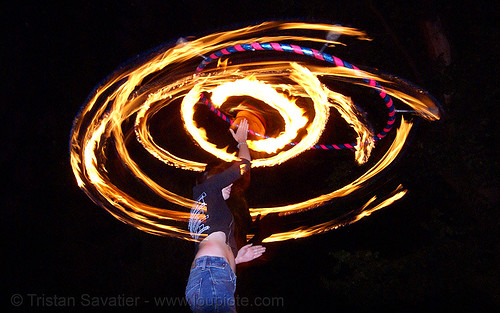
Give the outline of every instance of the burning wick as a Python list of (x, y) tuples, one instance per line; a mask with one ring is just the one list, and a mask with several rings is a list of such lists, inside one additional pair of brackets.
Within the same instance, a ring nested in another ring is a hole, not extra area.
[(406, 113), (404, 112), (409, 113), (415, 113), (418, 111), (414, 110), (400, 110), (396, 109), (394, 110), (395, 112)]
[[(339, 33), (334, 31), (330, 31), (327, 33), (326, 40), (331, 41), (335, 41), (342, 35)], [(323, 53), (323, 52), (328, 45), (328, 42), (326, 42), (319, 51), (319, 53)]]
[[(181, 37), (176, 41), (176, 45), (181, 46), (183, 46), (189, 43), (189, 41), (183, 37)], [(207, 57), (203, 55), (196, 52), (193, 52), (197, 55), (201, 57), (205, 60), (207, 60)]]

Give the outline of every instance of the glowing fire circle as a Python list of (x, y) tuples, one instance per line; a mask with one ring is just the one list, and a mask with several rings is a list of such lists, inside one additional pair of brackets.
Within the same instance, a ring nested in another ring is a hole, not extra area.
[[(196, 109), (204, 98), (212, 111), (232, 124), (232, 119), (227, 117), (227, 100), (232, 97), (248, 96), (264, 103), (280, 116), (283, 125), (282, 130), (275, 136), (258, 135), (262, 137), (249, 142), (251, 151), (262, 152), (261, 156), (252, 160), (252, 167), (270, 167), (278, 166), (310, 149), (352, 149), (356, 160), (360, 165), (368, 161), (377, 141), (385, 137), (395, 123), (400, 123), (391, 144), (384, 154), (363, 173), (344, 186), (303, 201), (277, 206), (249, 208), (252, 218), (272, 213), (284, 216), (306, 212), (358, 191), (396, 159), (411, 129), (412, 123), (402, 117), (397, 121), (393, 101), (410, 108), (415, 115), (430, 120), (439, 119), (439, 111), (433, 98), (424, 91), (411, 88), (401, 82), (363, 70), (319, 50), (303, 47), (320, 43), (333, 45), (342, 43), (335, 41), (340, 36), (368, 40), (366, 34), (358, 30), (335, 25), (269, 22), (254, 26), (206, 36), (189, 42), (179, 40), (176, 45), (160, 48), (145, 57), (119, 69), (90, 95), (74, 122), (70, 145), (71, 164), (78, 184), (92, 199), (118, 219), (146, 232), (191, 240), (187, 227), (189, 210), (194, 203), (188, 194), (173, 190), (147, 170), (144, 158), (139, 158), (132, 148), (142, 147), (144, 153), (170, 167), (168, 179), (175, 183), (184, 172), (203, 172), (206, 162), (192, 160), (168, 150), (151, 132), (152, 122), (160, 112), (174, 109), (193, 145), (180, 152), (201, 148), (214, 157), (229, 162), (237, 159), (235, 152), (219, 146), (210, 139), (205, 129), (199, 126), (195, 119)], [(278, 241), (309, 236), (352, 223), (401, 198), (407, 192), (401, 186), (380, 199), (372, 196), (362, 207), (332, 218), (313, 226), (295, 228), (271, 235), (264, 242)], [(375, 135), (349, 96), (332, 90), (324, 83), (324, 79), (346, 82), (372, 89), (381, 97), (388, 110), (388, 119), (384, 129)], [(351, 127), (356, 139), (356, 143), (331, 145), (317, 144), (325, 130), (332, 109)], [(284, 52), (300, 55), (305, 58), (289, 60), (283, 57)], [(265, 50), (272, 52), (281, 57), (259, 56)], [(138, 186), (127, 186), (127, 179), (141, 182)], [(325, 34), (333, 32), (339, 36), (325, 36), (333, 40), (321, 39)], [(324, 64), (309, 61), (307, 57), (323, 60)], [(253, 54), (251, 59), (239, 57), (238, 54)], [(304, 36), (301, 32), (307, 30), (316, 36)], [(200, 64), (200, 55), (205, 59)]]

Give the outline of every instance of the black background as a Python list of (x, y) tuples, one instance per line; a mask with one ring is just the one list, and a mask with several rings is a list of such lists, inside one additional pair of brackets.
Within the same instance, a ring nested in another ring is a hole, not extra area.
[[(69, 164), (68, 142), (73, 120), (87, 96), (95, 85), (125, 61), (159, 45), (182, 36), (195, 35), (272, 20), (294, 19), (341, 24), (363, 29), (374, 39), (369, 51), (343, 49), (343, 57), (354, 64), (372, 66), (408, 79), (424, 87), (441, 100), (445, 113), (442, 120), (432, 123), (421, 123), (396, 172), (410, 192), (403, 200), (351, 226), (319, 236), (269, 245), (264, 260), (238, 269), (238, 295), (253, 300), (259, 297), (282, 297), (285, 306), (259, 307), (240, 307), (239, 312), (372, 312), (376, 311), (401, 312), (488, 312), (499, 305), (498, 208), (499, 204), (498, 127), (498, 13), (490, 1), (419, 1), (408, 3), (401, 1), (270, 1), (70, 1), (48, 4), (19, 1), (2, 5), (2, 84), (2, 207), (4, 299), (8, 312), (47, 311), (57, 308), (46, 299), (56, 297), (79, 297), (83, 294), (99, 297), (124, 295), (141, 298), (137, 307), (61, 307), (61, 311), (135, 310), (188, 311), (186, 307), (158, 307), (153, 304), (153, 296), (182, 297), (193, 252), (192, 244), (174, 239), (152, 236), (121, 223), (93, 203), (77, 186)], [(426, 40), (419, 25), (428, 17), (439, 17), (451, 46), (452, 64), (443, 69), (432, 61), (426, 50)], [(14, 306), (11, 299), (18, 294), (25, 298), (22, 305)], [(28, 294), (34, 294), (46, 300), (35, 301)], [(445, 93), (452, 95), (450, 101), (442, 101)]]

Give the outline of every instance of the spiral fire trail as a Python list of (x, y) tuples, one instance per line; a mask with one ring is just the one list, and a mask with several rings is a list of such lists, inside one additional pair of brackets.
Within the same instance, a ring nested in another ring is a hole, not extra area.
[[(367, 170), (344, 186), (300, 202), (274, 206), (249, 208), (252, 217), (274, 213), (284, 216), (305, 212), (360, 191), (394, 161), (402, 150), (412, 127), (412, 121), (396, 117), (393, 101), (410, 109), (417, 116), (431, 121), (439, 119), (439, 111), (434, 99), (423, 90), (401, 85), (399, 81), (364, 70), (323, 52), (303, 47), (320, 44), (344, 45), (340, 42), (322, 39), (328, 32), (340, 35), (325, 37), (336, 40), (340, 37), (370, 40), (364, 32), (352, 28), (323, 24), (266, 22), (259, 25), (209, 35), (190, 41), (181, 40), (174, 45), (164, 46), (151, 53), (120, 68), (93, 91), (75, 119), (70, 142), (71, 165), (79, 187), (95, 202), (121, 221), (152, 234), (165, 235), (191, 240), (187, 227), (191, 205), (189, 182), (193, 182), (193, 173), (203, 171), (210, 158), (229, 162), (237, 159), (235, 152), (222, 141), (206, 119), (218, 117), (200, 113), (206, 105), (199, 99), (206, 99), (215, 112), (230, 112), (238, 106), (232, 99), (246, 97), (261, 103), (272, 116), (263, 116), (276, 124), (275, 135), (251, 140), (248, 147), (259, 156), (253, 159), (251, 166), (267, 168), (286, 166), (286, 162), (315, 147), (336, 149), (342, 147), (352, 149), (357, 163), (367, 165)], [(380, 200), (370, 199), (361, 208), (316, 225), (274, 234), (267, 241), (277, 241), (308, 236), (352, 223), (401, 198), (406, 191), (399, 186), (394, 193)], [(350, 97), (332, 87), (339, 83), (346, 84), (373, 91), (378, 96), (371, 101), (390, 111), (387, 124), (375, 133), (363, 113)], [(324, 137), (330, 123), (342, 123), (349, 126), (355, 141), (348, 144), (334, 143), (317, 143)], [(381, 139), (393, 141), (377, 161), (369, 162), (373, 150)], [(184, 132), (160, 133), (157, 129), (171, 130), (178, 126)], [(399, 124), (393, 137), (384, 138), (395, 124)], [(340, 117), (332, 121), (333, 112)]]

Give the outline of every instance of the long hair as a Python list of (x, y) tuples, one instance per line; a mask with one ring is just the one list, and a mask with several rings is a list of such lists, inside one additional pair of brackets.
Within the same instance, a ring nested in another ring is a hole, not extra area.
[[(210, 163), (206, 166), (205, 170), (196, 180), (196, 186), (204, 182), (209, 178), (217, 174), (221, 173), (230, 167), (234, 163), (224, 162), (213, 162), (215, 163)], [(246, 171), (240, 178), (236, 180), (233, 184), (232, 190), (234, 190), (238, 192), (242, 192), (248, 188), (250, 183), (250, 171)]]
[(223, 162), (218, 162), (216, 163), (208, 163), (206, 167), (204, 172), (196, 179), (196, 185), (198, 185), (204, 182), (209, 178), (224, 171), (232, 165), (231, 163)]

